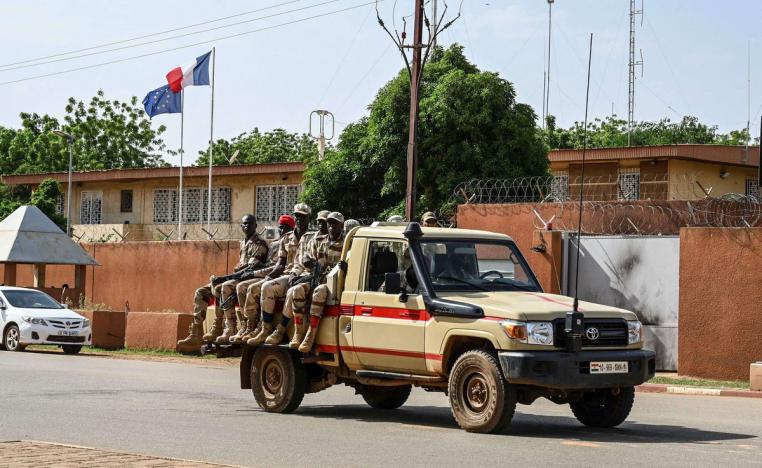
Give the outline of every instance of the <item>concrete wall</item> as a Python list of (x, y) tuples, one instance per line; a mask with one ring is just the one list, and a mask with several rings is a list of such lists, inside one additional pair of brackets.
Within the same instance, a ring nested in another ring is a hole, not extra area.
[[(745, 194), (746, 177), (753, 177), (757, 175), (757, 169), (753, 167), (746, 167), (697, 162), (684, 160), (669, 160), (670, 200), (700, 199), (706, 196), (697, 183), (696, 180), (707, 190), (711, 189), (710, 196), (715, 197), (730, 193), (736, 193)], [(727, 177), (723, 179), (720, 175), (723, 171), (728, 173)]]
[(747, 229), (685, 228), (681, 230), (679, 313), (679, 333), (680, 362), (679, 370), (681, 374), (710, 378), (748, 380), (750, 362), (762, 360), (762, 228)]

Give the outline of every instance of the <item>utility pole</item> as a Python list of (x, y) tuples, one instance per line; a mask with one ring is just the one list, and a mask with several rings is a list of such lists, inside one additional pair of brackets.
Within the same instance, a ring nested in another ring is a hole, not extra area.
[[(431, 15), (432, 19), (430, 23), (431, 23), (431, 31), (436, 32), (438, 27), (437, 4), (437, 0), (431, 0)], [(436, 47), (436, 36), (434, 35), (431, 46), (432, 46), (432, 49)]]
[(635, 70), (637, 66), (641, 66), (641, 74), (643, 64), (641, 52), (641, 61), (636, 61), (635, 56), (635, 21), (637, 16), (641, 15), (641, 26), (643, 13), (642, 4), (640, 10), (636, 10), (636, 0), (630, 0), (630, 9), (629, 20), (630, 24), (629, 39), (629, 75), (628, 98), (628, 146), (631, 146), (631, 136), (634, 120), (635, 94)]
[(421, 51), (424, 46), (422, 42), (423, 16), (423, 0), (415, 0), (414, 35), (412, 47), (413, 51), (411, 73), (410, 107), (409, 130), (409, 139), (407, 151), (407, 165), (406, 202), (405, 216), (408, 221), (413, 221), (415, 216), (416, 190), (417, 150), (417, 140), (419, 105), (419, 81), (421, 65)]
[[(334, 139), (335, 129), (334, 115), (330, 111), (324, 110), (315, 110), (310, 113), (309, 132), (310, 136), (318, 141), (319, 160), (324, 160), (326, 141)], [(319, 118), (319, 132), (317, 135), (313, 134), (312, 121), (313, 123), (313, 115), (317, 115)], [(325, 131), (325, 124), (326, 117), (330, 117), (331, 131), (330, 137), (326, 138)]]

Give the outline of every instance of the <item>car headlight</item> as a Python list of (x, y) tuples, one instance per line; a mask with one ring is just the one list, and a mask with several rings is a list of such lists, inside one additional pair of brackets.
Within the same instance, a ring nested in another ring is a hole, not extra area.
[(42, 325), (47, 326), (47, 322), (44, 319), (27, 316), (23, 316), (22, 319), (26, 322), (37, 325)]
[(512, 340), (522, 343), (542, 345), (553, 345), (554, 341), (552, 322), (527, 322), (511, 320), (504, 320), (499, 323), (508, 337)]
[(88, 328), (90, 326), (90, 322), (89, 319), (84, 319), (82, 324), (82, 328)]
[(642, 326), (641, 321), (635, 320), (633, 321), (627, 321), (628, 333), (628, 344), (634, 344), (642, 342)]
[(548, 345), (553, 345), (554, 341), (553, 327), (550, 322), (527, 322), (527, 341), (529, 344)]

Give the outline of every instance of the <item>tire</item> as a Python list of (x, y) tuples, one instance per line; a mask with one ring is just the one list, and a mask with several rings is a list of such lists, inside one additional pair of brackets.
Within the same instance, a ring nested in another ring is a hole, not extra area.
[(461, 428), (469, 432), (484, 433), (492, 433), (499, 432), (510, 423), (516, 408), (516, 391), (504, 378), (496, 358), (487, 352), (479, 350), (472, 350), (461, 355), (454, 364), (449, 377), (448, 391), (452, 413), (456, 421)]
[(307, 388), (307, 378), (306, 371), (301, 361), (296, 359), (289, 351), (276, 347), (259, 347), (253, 357), (250, 374), (252, 391), (259, 406), (267, 412), (276, 413), (289, 413), (298, 408), (302, 401)]
[[(634, 387), (625, 387), (618, 389), (604, 389), (586, 393), (581, 399), (570, 403), (571, 410), (578, 421), (587, 426), (593, 427), (606, 428), (614, 427), (625, 421), (631, 411), (634, 401)], [(619, 391), (615, 394), (615, 390)]]
[(82, 345), (63, 345), (60, 347), (62, 347), (64, 354), (70, 355), (74, 355), (78, 354), (81, 350), (82, 349)]
[(3, 337), (3, 345), (7, 351), (14, 351), (19, 352), (23, 351), (27, 347), (20, 343), (20, 334), (18, 326), (14, 324), (10, 324), (5, 330)]
[(412, 388), (411, 384), (399, 387), (366, 387), (361, 393), (362, 397), (368, 405), (375, 409), (390, 410), (396, 409), (402, 406), (406, 402), (410, 395)]

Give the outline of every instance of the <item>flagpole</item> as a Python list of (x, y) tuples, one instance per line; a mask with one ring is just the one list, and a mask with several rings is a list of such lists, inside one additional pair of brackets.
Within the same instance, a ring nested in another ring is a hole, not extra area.
[(180, 140), (180, 168), (179, 183), (178, 206), (178, 241), (183, 239), (182, 235), (183, 191), (183, 170), (184, 140), (184, 90), (181, 90), (181, 117)]
[(214, 115), (214, 97), (216, 54), (216, 48), (212, 47), (212, 68), (211, 91), (211, 105), (210, 134), (209, 157), (208, 191), (207, 222), (207, 231), (211, 233), (212, 192), (212, 181), (213, 159), (213, 155), (214, 139), (213, 135)]

